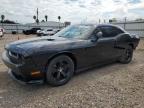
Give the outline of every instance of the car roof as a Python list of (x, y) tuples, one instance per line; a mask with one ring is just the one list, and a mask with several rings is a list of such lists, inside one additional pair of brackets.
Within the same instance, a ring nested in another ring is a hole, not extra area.
[(128, 32), (121, 27), (121, 26), (110, 24), (100, 24), (96, 27), (108, 26), (106, 27), (114, 27), (120, 29), (125, 32)]
[(78, 25), (89, 26), (96, 26), (96, 24), (93, 24), (88, 23), (84, 24), (75, 24), (73, 25)]
[(96, 25), (100, 27), (102, 26), (106, 26), (113, 27), (119, 27), (119, 26), (111, 24), (100, 24)]
[(85, 24), (76, 24), (79, 25), (92, 26), (96, 27), (94, 28), (101, 27), (105, 27), (103, 26), (108, 27), (114, 27), (120, 29), (124, 32), (128, 32), (126, 31), (121, 27), (117, 25), (111, 24), (95, 24), (87, 23)]
[(80, 25), (91, 26), (100, 27), (105, 26), (114, 27), (118, 27), (119, 29), (119, 26), (111, 24), (95, 24), (87, 23), (85, 24), (77, 24), (75, 25)]

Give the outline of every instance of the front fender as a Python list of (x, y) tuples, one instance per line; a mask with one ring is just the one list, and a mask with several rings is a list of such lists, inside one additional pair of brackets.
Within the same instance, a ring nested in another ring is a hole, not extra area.
[(57, 56), (64, 54), (68, 55), (69, 56), (73, 59), (75, 60), (73, 61), (76, 61), (75, 54), (69, 51), (60, 51), (62, 52), (58, 52), (46, 53), (32, 56), (32, 58), (34, 62), (39, 69), (40, 70), (44, 72), (46, 71), (45, 68), (47, 65), (47, 63), (48, 65), (50, 61)]

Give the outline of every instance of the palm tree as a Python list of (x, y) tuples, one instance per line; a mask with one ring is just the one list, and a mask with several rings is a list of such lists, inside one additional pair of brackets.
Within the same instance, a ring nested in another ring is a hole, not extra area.
[(3, 15), (1, 15), (1, 21), (3, 22), (5, 18), (5, 16)]
[(36, 16), (34, 14), (33, 18), (35, 21), (36, 23)]
[(39, 19), (36, 19), (36, 23), (39, 24)]
[(1, 15), (1, 20), (2, 26), (3, 28), (3, 24), (5, 17), (4, 15)]
[[(58, 16), (58, 17), (59, 23), (61, 19), (61, 16)], [(59, 30), (60, 28), (60, 23), (59, 24)]]
[(45, 17), (46, 22), (47, 22), (48, 16), (46, 14)]
[(45, 22), (45, 20), (40, 21), (43, 22)]
[(60, 23), (61, 17), (62, 16), (58, 16), (58, 19)]

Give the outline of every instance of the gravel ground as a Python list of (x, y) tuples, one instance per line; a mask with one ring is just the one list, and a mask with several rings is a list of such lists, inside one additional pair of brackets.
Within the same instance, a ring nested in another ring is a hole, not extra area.
[[(67, 84), (63, 86), (57, 87), (51, 87), (45, 84), (39, 85), (22, 85), (12, 80), (7, 73), (8, 70), (0, 59), (0, 108), (56, 108), (93, 108), (91, 107), (100, 108), (144, 108), (144, 39), (141, 39), (139, 46), (134, 53), (133, 61), (129, 64), (117, 64), (119, 63), (112, 64), (98, 68), (93, 69), (79, 74), (74, 76), (72, 80)], [(2, 54), (4, 44), (18, 39), (18, 35), (12, 36), (13, 35), (7, 35), (2, 39), (0, 41), (0, 51)], [(21, 40), (21, 38), (28, 38), (34, 36), (29, 36), (19, 35)]]

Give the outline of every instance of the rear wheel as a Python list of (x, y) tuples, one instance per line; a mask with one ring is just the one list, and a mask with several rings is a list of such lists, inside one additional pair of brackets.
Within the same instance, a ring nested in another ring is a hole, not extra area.
[(47, 68), (46, 79), (47, 83), (53, 86), (58, 86), (66, 84), (71, 78), (73, 76), (74, 70), (74, 64), (71, 58), (65, 55), (61, 55), (61, 56), (56, 57), (53, 59), (52, 60), (49, 64)]
[(120, 58), (120, 60), (119, 58), (120, 63), (126, 64), (130, 62), (131, 62), (133, 55), (133, 49), (130, 45), (129, 47), (125, 49), (123, 54)]

